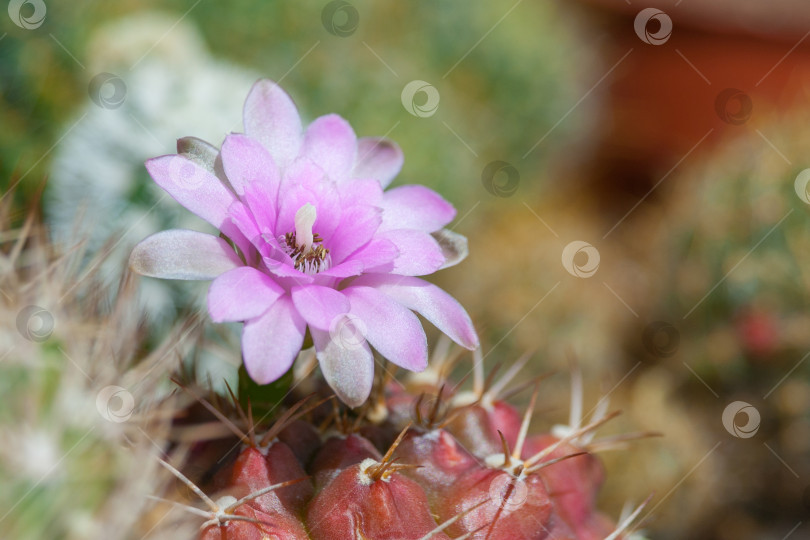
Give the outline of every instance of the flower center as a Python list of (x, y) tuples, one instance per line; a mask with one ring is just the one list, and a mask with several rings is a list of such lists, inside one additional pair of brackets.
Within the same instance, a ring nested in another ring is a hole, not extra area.
[(288, 254), (293, 260), (296, 269), (307, 274), (314, 274), (329, 268), (331, 261), (329, 250), (323, 247), (322, 240), (318, 234), (313, 232), (313, 226), (317, 217), (316, 209), (312, 204), (306, 203), (296, 212), (294, 220), (295, 226), (295, 231), (287, 233), (278, 240), (285, 247)]

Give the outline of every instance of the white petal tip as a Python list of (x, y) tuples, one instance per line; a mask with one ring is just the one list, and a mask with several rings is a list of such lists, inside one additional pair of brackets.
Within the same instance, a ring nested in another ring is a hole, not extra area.
[(456, 265), (465, 259), (469, 253), (467, 237), (447, 229), (442, 229), (431, 234), (438, 243), (446, 260), (440, 269), (448, 268)]

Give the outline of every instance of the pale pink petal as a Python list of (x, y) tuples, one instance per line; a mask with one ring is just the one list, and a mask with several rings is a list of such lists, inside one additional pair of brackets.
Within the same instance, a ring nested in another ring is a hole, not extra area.
[(469, 316), (464, 309), (455, 299), (438, 287), (419, 278), (402, 276), (376, 274), (360, 276), (351, 285), (373, 287), (406, 307), (419, 313), (457, 343), (471, 350), (477, 348), (479, 341)]
[(382, 218), (380, 210), (376, 207), (361, 205), (345, 208), (342, 214), (341, 222), (328, 242), (325, 246), (330, 250), (330, 254), (334, 263), (339, 263), (343, 261), (352, 253), (370, 241), (381, 224)]
[(306, 274), (294, 268), (292, 261), (289, 262), (276, 260), (269, 257), (263, 257), (262, 259), (268, 271), (279, 278), (283, 278), (291, 280), (296, 285), (304, 285), (312, 283), (314, 281), (314, 277)]
[(260, 182), (253, 182), (246, 187), (242, 198), (246, 205), (249, 209), (258, 227), (263, 234), (268, 234), (276, 238), (275, 231), (275, 225), (277, 218), (277, 189), (274, 191), (272, 187), (268, 187)]
[(365, 327), (365, 336), (369, 343), (383, 356), (395, 364), (412, 371), (423, 371), (427, 366), (427, 340), (420, 321), (410, 310), (383, 293), (371, 287), (351, 286), (343, 291), (351, 305), (350, 313), (360, 319), (358, 325)]
[(344, 278), (361, 274), (364, 270), (364, 266), (362, 262), (358, 260), (348, 260), (325, 271), (318, 272), (317, 276), (333, 277), (338, 278)]
[(307, 285), (292, 288), (291, 293), (294, 304), (297, 310), (310, 326), (317, 329), (328, 331), (339, 317), (349, 311), (349, 302), (343, 293), (329, 287), (314, 285)]
[(437, 231), (452, 221), (456, 213), (452, 205), (431, 189), (418, 185), (405, 185), (388, 190), (384, 194), (381, 206), (383, 210), (383, 221), (379, 231), (402, 229), (414, 229), (426, 232)]
[[(237, 200), (229, 209), (232, 226), (243, 236), (248, 239), (248, 249), (239, 245), (249, 262), (256, 261), (257, 253), (262, 257), (270, 257), (276, 260), (282, 260), (276, 255), (282, 253), (281, 246), (269, 227), (260, 227), (256, 220), (256, 215), (243, 203)], [(246, 198), (255, 184), (249, 188), (245, 196)], [(291, 266), (292, 261), (285, 255)], [(260, 212), (259, 216), (266, 215)]]
[(263, 79), (254, 84), (244, 104), (243, 117), (246, 134), (257, 140), (268, 150), (279, 167), (286, 167), (298, 154), (302, 140), (302, 127), (300, 118), (296, 107), (289, 95), (271, 80)]
[(390, 241), (384, 238), (375, 238), (357, 251), (353, 253), (348, 257), (347, 261), (360, 261), (365, 272), (383, 272), (388, 273), (393, 269), (395, 260), (399, 257), (399, 252), (395, 245)]
[(359, 179), (355, 178), (350, 182), (343, 182), (337, 186), (340, 195), (341, 203), (344, 207), (361, 204), (360, 205), (380, 206), (383, 196), (383, 189), (378, 180), (374, 179)]
[(357, 144), (357, 138), (351, 126), (342, 118), (335, 114), (329, 114), (318, 118), (310, 124), (304, 136), (303, 153), (320, 166), (333, 181), (338, 182), (348, 179), (356, 158)]
[(242, 201), (235, 201), (228, 209), (230, 221), (233, 225), (243, 236), (251, 241), (254, 245), (258, 244), (258, 240), (261, 236), (261, 232), (249, 208)]
[(146, 168), (156, 183), (184, 207), (210, 223), (221, 230), (228, 217), (228, 208), (236, 199), (234, 193), (229, 189), (213, 174), (197, 163), (182, 155), (167, 155), (147, 160)]
[(288, 371), (301, 349), (305, 334), (306, 326), (304, 321), (294, 308), (290, 296), (282, 296), (262, 315), (245, 323), (242, 338), (242, 348), (245, 367), (251, 378), (259, 384), (267, 384), (276, 380)]
[(395, 143), (387, 139), (374, 137), (366, 137), (358, 139), (357, 150), (357, 158), (352, 175), (353, 178), (373, 178), (379, 181), (383, 188), (388, 186), (399, 173), (404, 163), (404, 157), (401, 148)]
[(428, 233), (420, 231), (407, 229), (399, 229), (376, 234), (378, 238), (383, 238), (392, 242), (399, 252), (399, 256), (394, 262), (394, 267), (390, 273), (404, 275), (425, 275), (433, 273), (441, 267), (445, 260), (441, 248), (434, 238)]
[(284, 289), (274, 282), (271, 277), (251, 267), (245, 266), (228, 271), (216, 278), (210, 286), (207, 299), (209, 313), (214, 322), (222, 322), (245, 321), (262, 315), (284, 293)]
[(332, 332), (310, 329), (321, 370), (326, 381), (335, 392), (339, 399), (351, 407), (358, 407), (366, 401), (372, 389), (374, 378), (374, 361), (372, 352), (362, 336), (353, 328), (351, 319), (347, 317), (344, 324), (340, 324)]
[(275, 207), (280, 179), (279, 171), (270, 154), (261, 143), (245, 135), (239, 134), (230, 134), (226, 138), (222, 146), (221, 152), (223, 168), (231, 185), (239, 196), (244, 195), (246, 189), (250, 184), (257, 183), (263, 187), (273, 208)]
[(279, 197), (279, 211), (275, 231), (276, 236), (294, 231), (294, 221), (296, 212), (304, 205), (308, 203), (315, 207), (317, 215), (313, 228), (313, 232), (318, 233), (325, 243), (330, 239), (341, 219), (341, 208), (340, 199), (334, 183), (325, 178), (323, 170), (308, 158), (302, 158), (295, 161), (285, 172)]
[(239, 267), (243, 264), (231, 246), (223, 239), (207, 234), (195, 231), (178, 229), (159, 232), (146, 238), (135, 247), (130, 255), (129, 266), (136, 273), (147, 276), (165, 279), (200, 280), (210, 280), (225, 272)]

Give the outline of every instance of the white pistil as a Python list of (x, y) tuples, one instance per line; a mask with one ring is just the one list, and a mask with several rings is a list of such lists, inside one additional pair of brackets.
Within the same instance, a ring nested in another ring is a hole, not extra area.
[(306, 203), (297, 210), (294, 219), (295, 229), (278, 237), (279, 242), (284, 250), (292, 259), (296, 269), (306, 274), (312, 275), (327, 269), (331, 266), (331, 258), (329, 254), (329, 250), (323, 247), (321, 238), (313, 229), (317, 216), (316, 208), (310, 203)]
[(313, 231), (313, 227), (317, 217), (316, 209), (311, 203), (305, 203), (296, 213), (294, 218), (296, 238), (296, 246), (302, 249), (303, 253), (308, 253), (312, 246), (314, 240)]

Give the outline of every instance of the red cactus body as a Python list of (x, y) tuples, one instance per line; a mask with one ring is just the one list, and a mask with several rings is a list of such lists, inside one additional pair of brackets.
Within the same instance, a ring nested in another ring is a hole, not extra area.
[[(212, 510), (199, 535), (202, 540), (256, 539), (313, 540), (390, 540), (459, 538), (499, 540), (525, 539), (590, 540), (622, 537), (615, 524), (596, 510), (596, 497), (605, 475), (597, 456), (588, 452), (594, 430), (614, 416), (602, 413), (584, 427), (579, 418), (553, 435), (527, 433), (539, 391), (536, 387), (525, 415), (480, 384), (480, 392), (442, 396), (447, 382), (437, 381), (429, 399), (424, 376), (415, 396), (406, 386), (385, 385), (375, 396), (375, 405), (357, 413), (336, 408), (328, 414), (322, 403), (308, 408), (297, 402), (271, 426), (261, 441), (256, 441), (250, 414), (239, 413), (250, 429), (241, 434), (245, 448), (217, 475), (214, 486), (226, 493), (229, 504), (222, 508), (198, 491)], [(600, 449), (612, 438), (592, 442)], [(242, 433), (234, 422), (229, 431)], [(620, 436), (621, 442), (638, 436)], [(305, 421), (303, 414), (318, 415)]]
[[(538, 471), (553, 498), (556, 510), (560, 517), (576, 530), (580, 524), (586, 523), (594, 511), (598, 490), (603, 481), (604, 473), (601, 464), (593, 454), (584, 454), (562, 461)], [(540, 435), (527, 438), (522, 457), (528, 458), (560, 441), (556, 438), (550, 435)], [(548, 460), (559, 458), (579, 452), (578, 448), (570, 444), (562, 443), (548, 455)]]
[(439, 516), (443, 521), (463, 512), (470, 511), (447, 530), (452, 537), (474, 532), (472, 538), (488, 538), (494, 540), (503, 540), (519, 538), (527, 539), (545, 539), (551, 522), (552, 504), (548, 493), (539, 476), (516, 477), (505, 471), (479, 467), (458, 479), (448, 491), (447, 497), (439, 507)]
[(309, 470), (315, 481), (315, 485), (321, 488), (327, 484), (344, 469), (359, 463), (368, 458), (375, 459), (381, 459), (381, 454), (370, 441), (356, 434), (351, 434), (346, 436), (335, 436), (328, 439), (314, 458)]
[(497, 431), (493, 426), (488, 413), (483, 407), (474, 405), (463, 408), (448, 424), (447, 429), (453, 433), (460, 443), (470, 450), (473, 455), (482, 459), (487, 456), (498, 452), (501, 446)]
[(510, 404), (500, 400), (497, 400), (492, 402), (487, 412), (491, 429), (496, 433), (500, 432), (511, 447), (515, 447), (522, 422), (522, 414), (514, 407)]
[(308, 423), (301, 420), (295, 420), (278, 432), (278, 439), (287, 445), (303, 466), (308, 464), (315, 454), (320, 448), (322, 443), (321, 436), (315, 427)]
[(223, 524), (206, 526), (201, 532), (199, 540), (307, 540), (309, 537), (297, 518), (283, 514), (263, 512), (248, 504), (244, 504), (234, 511), (234, 515), (250, 518), (259, 522), (235, 521), (227, 521)]
[[(419, 539), (430, 533), (437, 526), (431, 515), (425, 494), (420, 485), (403, 475), (396, 472), (376, 478), (369, 468), (380, 465), (375, 461), (370, 459), (345, 469), (324, 488), (313, 500), (307, 515), (306, 523), (313, 540), (342, 540), (352, 538), (366, 538), (378, 540), (396, 540)], [(446, 535), (439, 533), (431, 538), (448, 539)]]
[[(283, 443), (277, 442), (262, 451), (253, 447), (247, 447), (240, 454), (233, 465), (231, 476), (231, 485), (247, 488), (247, 492), (255, 491), (271, 485), (305, 477), (305, 472), (289, 448)], [(253, 504), (259, 509), (266, 512), (285, 512), (295, 514), (300, 513), (307, 501), (311, 498), (313, 488), (309, 482), (298, 482), (298, 483), (272, 491), (254, 499)]]
[(477, 464), (476, 460), (464, 447), (460, 445), (450, 433), (443, 429), (436, 429), (420, 433), (413, 431), (408, 433), (396, 450), (395, 454), (402, 462), (416, 465), (419, 467), (408, 470), (405, 474), (418, 481), (424, 490), (429, 500), (433, 503), (443, 496), (458, 478)]

